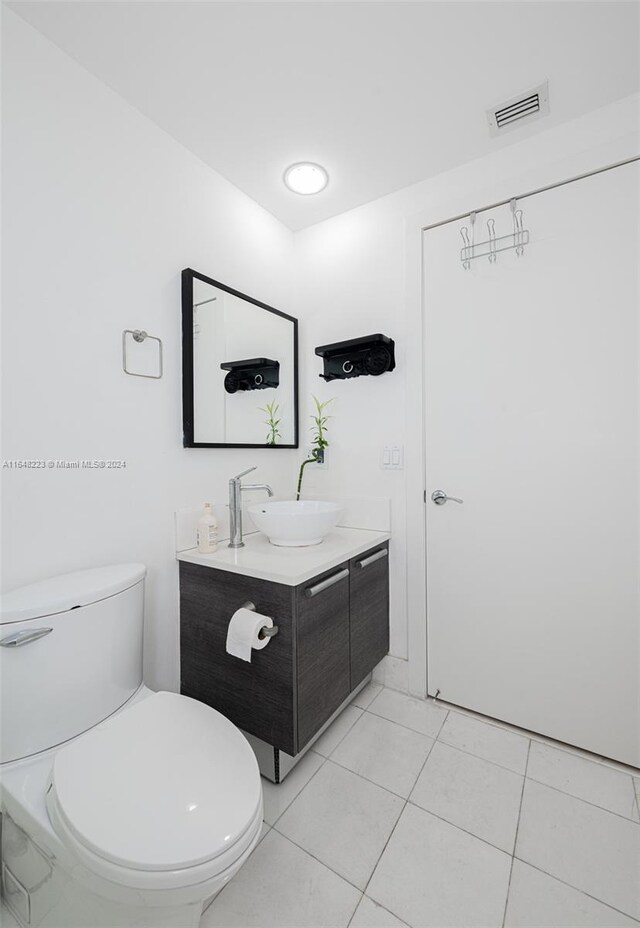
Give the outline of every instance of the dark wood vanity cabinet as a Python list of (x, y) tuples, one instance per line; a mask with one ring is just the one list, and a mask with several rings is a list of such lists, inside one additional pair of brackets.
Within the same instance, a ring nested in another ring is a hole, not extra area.
[[(181, 561), (180, 566), (181, 692), (215, 707), (239, 727), (291, 756), (298, 754), (388, 651), (389, 631), (388, 543), (384, 543), (295, 587), (289, 586)], [(254, 602), (257, 612), (273, 617), (279, 631), (264, 649), (253, 651), (250, 664), (226, 653), (227, 626), (233, 613), (247, 602)]]
[[(296, 647), (294, 621), (295, 588), (233, 573), (180, 562), (180, 600), (181, 692), (216, 708), (241, 728), (286, 751), (295, 745), (297, 739), (294, 688)], [(277, 617), (278, 635), (262, 650), (254, 651), (251, 664), (226, 653), (227, 628), (232, 614), (247, 602), (253, 602), (261, 613)]]

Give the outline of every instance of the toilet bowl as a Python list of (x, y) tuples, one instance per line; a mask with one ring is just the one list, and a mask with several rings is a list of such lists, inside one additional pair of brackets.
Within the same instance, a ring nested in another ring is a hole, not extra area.
[[(262, 794), (259, 770), (252, 750), (241, 732), (217, 711), (193, 699), (169, 692), (153, 692), (141, 684), (142, 589), (145, 571), (138, 565), (123, 565), (98, 571), (80, 572), (40, 584), (3, 596), (0, 636), (0, 666), (3, 708), (3, 762), (0, 774), (2, 823), (2, 894), (7, 905), (25, 928), (142, 928), (196, 928), (204, 904), (237, 872), (258, 842), (262, 824)], [(102, 685), (102, 694), (87, 690), (86, 666), (76, 672), (78, 662), (92, 664), (94, 681)], [(132, 674), (131, 647), (140, 658), (139, 670)], [(50, 739), (83, 727), (61, 743)], [(95, 717), (88, 725), (87, 703)], [(24, 731), (33, 713), (31, 733)]]

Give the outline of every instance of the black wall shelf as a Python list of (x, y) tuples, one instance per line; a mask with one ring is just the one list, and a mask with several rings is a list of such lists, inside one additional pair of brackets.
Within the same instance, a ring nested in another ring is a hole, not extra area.
[(224, 378), (225, 391), (231, 394), (241, 391), (258, 390), (279, 387), (279, 362), (268, 358), (256, 358), (222, 363), (220, 368), (229, 372)]
[(323, 358), (325, 372), (318, 375), (326, 381), (364, 376), (377, 376), (395, 369), (395, 342), (390, 338), (380, 333), (316, 347), (315, 354)]

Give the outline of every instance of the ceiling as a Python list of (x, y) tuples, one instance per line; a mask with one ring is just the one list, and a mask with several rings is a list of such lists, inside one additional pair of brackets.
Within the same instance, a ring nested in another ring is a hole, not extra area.
[[(6, 4), (200, 158), (293, 229), (299, 229), (483, 155), (639, 90), (639, 5), (634, 2), (394, 2), (66, 2), (49, 1)], [(490, 138), (484, 110), (549, 79), (550, 115), (497, 137)], [(318, 196), (301, 197), (285, 189), (281, 178), (287, 165), (304, 159), (321, 163), (330, 172), (330, 185)]]

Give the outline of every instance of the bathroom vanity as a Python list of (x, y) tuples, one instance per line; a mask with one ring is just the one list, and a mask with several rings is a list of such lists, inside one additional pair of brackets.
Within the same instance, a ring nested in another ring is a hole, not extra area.
[[(260, 533), (245, 536), (245, 547), (235, 551), (223, 546), (216, 553), (207, 555), (191, 550), (177, 554), (180, 562), (181, 654), (181, 692), (216, 708), (250, 736), (263, 773), (278, 782), (369, 677), (374, 667), (389, 651), (389, 602), (388, 533), (348, 528), (336, 528), (320, 545), (304, 548), (276, 548)], [(225, 648), (228, 624), (235, 611), (249, 602), (263, 615), (271, 617), (278, 630), (265, 648), (253, 651), (250, 663), (229, 655)]]

